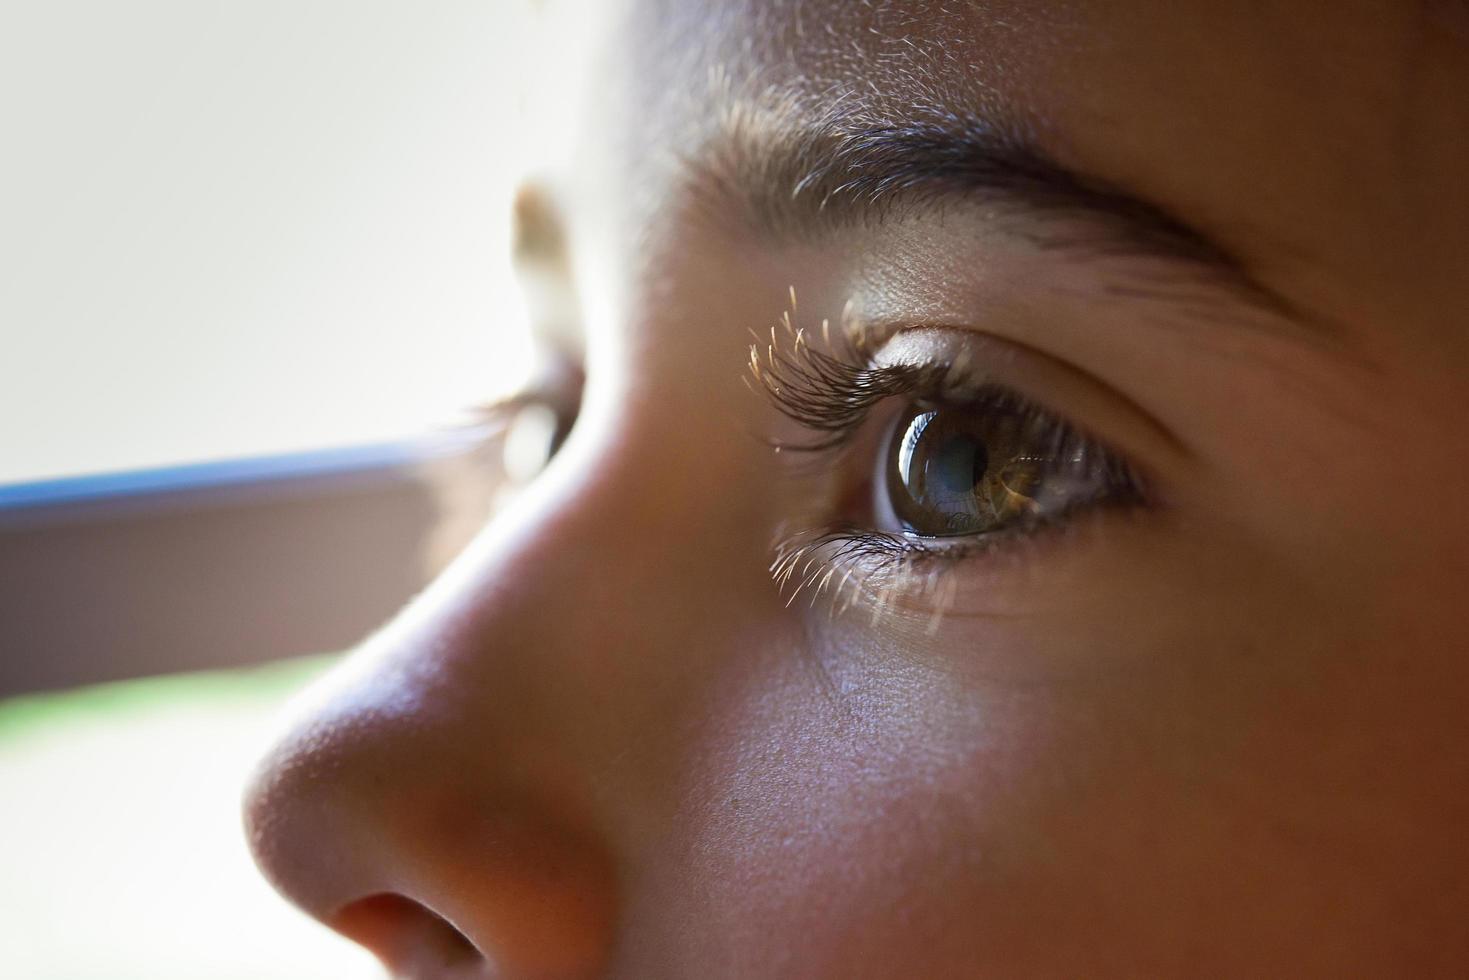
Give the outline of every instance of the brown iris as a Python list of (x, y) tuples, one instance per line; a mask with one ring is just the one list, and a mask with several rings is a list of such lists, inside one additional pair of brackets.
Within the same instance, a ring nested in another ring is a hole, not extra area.
[(977, 535), (1003, 528), (1035, 513), (1056, 463), (1033, 425), (1019, 412), (942, 408), (911, 408), (899, 421), (886, 469), (889, 495), (895, 516), (911, 532), (925, 536)]

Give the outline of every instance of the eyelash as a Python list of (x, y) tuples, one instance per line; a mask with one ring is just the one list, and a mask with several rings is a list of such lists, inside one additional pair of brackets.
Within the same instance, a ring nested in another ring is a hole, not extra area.
[(813, 440), (799, 443), (774, 442), (777, 451), (824, 453), (845, 447), (876, 406), (888, 398), (918, 392), (938, 393), (953, 369), (946, 364), (870, 367), (856, 351), (847, 356), (814, 349), (805, 340), (803, 333), (797, 332), (790, 353), (782, 351), (773, 338), (762, 364), (758, 347), (751, 346), (751, 373), (778, 411), (816, 436)]
[(841, 596), (851, 584), (880, 578), (884, 603), (891, 588), (917, 586), (923, 591), (943, 593), (941, 575), (954, 562), (981, 556), (992, 556), (1033, 538), (1040, 531), (1062, 529), (1075, 512), (1097, 506), (1137, 506), (1147, 503), (1143, 480), (1120, 456), (1060, 418), (1012, 390), (993, 383), (977, 384), (965, 375), (965, 365), (949, 362), (871, 366), (866, 350), (842, 347), (815, 349), (800, 330), (792, 330), (789, 350), (783, 349), (774, 331), (762, 354), (759, 344), (750, 347), (750, 380), (782, 414), (811, 435), (802, 441), (772, 440), (775, 452), (802, 454), (822, 464), (851, 445), (876, 407), (893, 398), (980, 413), (1007, 412), (1018, 417), (1022, 426), (1039, 435), (1057, 454), (1076, 446), (1098, 455), (1110, 496), (986, 534), (934, 544), (929, 539), (870, 528), (848, 521), (830, 521), (780, 536), (770, 570), (781, 590), (792, 589), (788, 604), (809, 590), (812, 602), (830, 590)]

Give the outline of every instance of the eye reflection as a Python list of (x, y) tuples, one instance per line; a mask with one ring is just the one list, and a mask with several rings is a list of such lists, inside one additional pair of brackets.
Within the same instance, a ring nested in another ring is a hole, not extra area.
[(911, 407), (900, 417), (884, 462), (887, 495), (893, 515), (904, 531), (926, 537), (947, 537), (979, 535), (1062, 514), (1072, 507), (1107, 496), (1111, 488), (1105, 454), (1092, 451), (1086, 440), (1041, 410), (1005, 399), (990, 399), (985, 403), (947, 407)]

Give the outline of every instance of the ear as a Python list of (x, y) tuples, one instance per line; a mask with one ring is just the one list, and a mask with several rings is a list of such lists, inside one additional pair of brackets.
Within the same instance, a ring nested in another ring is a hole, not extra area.
[(538, 343), (555, 356), (579, 365), (583, 360), (585, 341), (584, 327), (580, 301), (575, 284), (563, 215), (552, 194), (541, 184), (524, 184), (516, 193), (513, 206), (512, 261), (525, 298), (531, 329)]

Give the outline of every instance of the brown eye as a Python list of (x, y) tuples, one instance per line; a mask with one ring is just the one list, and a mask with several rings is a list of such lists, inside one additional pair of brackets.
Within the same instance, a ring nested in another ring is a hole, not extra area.
[(886, 491), (893, 517), (905, 532), (928, 537), (980, 535), (1030, 521), (1056, 516), (1077, 505), (1104, 498), (1115, 490), (1117, 464), (1108, 454), (1039, 409), (1007, 399), (990, 399), (987, 403), (940, 408), (912, 407), (900, 417), (884, 462)]

